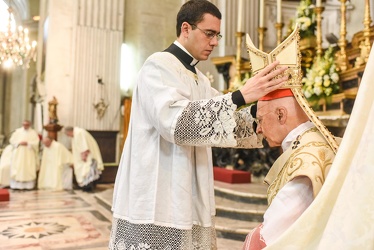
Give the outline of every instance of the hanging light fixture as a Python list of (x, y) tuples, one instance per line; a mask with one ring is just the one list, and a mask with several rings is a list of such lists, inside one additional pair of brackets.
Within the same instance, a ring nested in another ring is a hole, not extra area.
[(10, 4), (8, 8), (9, 16), (7, 26), (4, 31), (0, 31), (0, 63), (5, 67), (11, 67), (12, 65), (23, 66), (28, 68), (32, 58), (35, 62), (36, 48), (36, 41), (33, 41), (30, 45), (30, 41), (28, 35), (28, 29), (24, 28), (20, 25), (17, 30), (12, 22), (13, 12)]

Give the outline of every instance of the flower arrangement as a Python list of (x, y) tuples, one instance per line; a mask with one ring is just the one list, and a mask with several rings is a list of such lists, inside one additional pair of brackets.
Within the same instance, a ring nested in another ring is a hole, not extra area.
[(206, 77), (207, 77), (211, 85), (213, 85), (214, 81), (214, 77), (208, 70), (206, 73)]
[(233, 92), (240, 89), (246, 82), (251, 76), (251, 74), (250, 72), (246, 72), (243, 74), (241, 74), (240, 78), (242, 78), (238, 81), (239, 80), (235, 79), (231, 82), (228, 90), (229, 92)]
[(329, 102), (330, 104), (332, 95), (338, 93), (340, 89), (339, 82), (339, 76), (334, 59), (335, 49), (330, 46), (325, 52), (323, 56), (319, 57), (315, 57), (313, 64), (310, 68), (306, 70), (306, 76), (302, 78), (303, 87), (303, 91), (305, 96), (309, 102), (313, 105), (317, 105), (319, 100), (324, 98), (328, 104)]
[(295, 27), (296, 23), (300, 23), (300, 38), (303, 39), (303, 38), (315, 36), (316, 25), (317, 25), (316, 19), (316, 15), (314, 9), (314, 5), (313, 5), (311, 0), (301, 0), (296, 12), (296, 17), (290, 20), (290, 31), (292, 31)]

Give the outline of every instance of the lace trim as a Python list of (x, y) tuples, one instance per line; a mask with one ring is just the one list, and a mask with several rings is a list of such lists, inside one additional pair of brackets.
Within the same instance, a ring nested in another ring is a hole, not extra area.
[(183, 111), (177, 122), (174, 136), (177, 144), (182, 145), (202, 146), (203, 145), (221, 145), (234, 146), (236, 145), (236, 141), (232, 132), (236, 124), (233, 118), (233, 114), (237, 106), (232, 102), (231, 93), (226, 95), (207, 100), (194, 101), (190, 103)]
[(92, 159), (92, 162), (90, 166), (90, 169), (87, 175), (83, 180), (82, 183), (78, 183), (81, 187), (84, 186), (85, 186), (96, 180), (98, 180), (100, 178), (101, 172), (97, 167), (97, 161), (94, 159)]
[(257, 135), (254, 130), (254, 126), (253, 125), (255, 121), (254, 117), (251, 114), (251, 110), (252, 104), (251, 106), (244, 108), (241, 109), (234, 113), (234, 117), (237, 125), (234, 130), (236, 141), (237, 139), (237, 148), (259, 148), (263, 147), (262, 142), (263, 138), (262, 134)]
[(261, 140), (257, 136), (253, 130), (253, 124), (254, 120), (250, 113), (250, 108), (245, 108), (239, 111), (236, 111), (237, 106), (232, 102), (231, 93), (207, 100), (193, 101), (184, 109), (177, 122), (175, 132), (174, 131), (175, 142), (180, 145), (202, 146), (237, 147), (262, 147)]
[(109, 245), (109, 250), (198, 250), (217, 249), (216, 242), (216, 238), (214, 226), (208, 228), (195, 225), (193, 226), (192, 230), (184, 230), (168, 227), (160, 226), (152, 224), (134, 224), (122, 219), (113, 218), (112, 228)]

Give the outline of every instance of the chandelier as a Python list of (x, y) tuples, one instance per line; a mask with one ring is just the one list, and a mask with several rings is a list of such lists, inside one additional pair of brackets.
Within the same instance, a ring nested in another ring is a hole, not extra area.
[(28, 35), (28, 29), (19, 26), (18, 29), (15, 29), (15, 25), (12, 25), (12, 20), (13, 12), (11, 7), (9, 6), (8, 10), (9, 14), (8, 22), (5, 31), (0, 31), (0, 63), (5, 67), (11, 67), (12, 65), (23, 66), (28, 68), (32, 58), (35, 62), (36, 48), (36, 43), (37, 42), (33, 41), (30, 46), (30, 41)]

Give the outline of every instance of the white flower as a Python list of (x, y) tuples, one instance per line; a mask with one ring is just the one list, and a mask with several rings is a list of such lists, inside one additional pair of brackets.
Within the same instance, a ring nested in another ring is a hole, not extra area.
[(330, 68), (330, 72), (328, 73), (332, 74), (336, 72), (336, 66), (332, 61), (332, 64)]
[(315, 76), (314, 82), (315, 80), (315, 85), (320, 86), (321, 86), (323, 81), (322, 82), (322, 77), (318, 76), (316, 78)]
[(215, 83), (214, 82), (214, 77), (208, 70), (206, 74), (206, 75), (211, 84)]
[(334, 50), (331, 46), (324, 53), (323, 57), (317, 57), (313, 64), (312, 64), (311, 68), (307, 69), (307, 73), (306, 78), (303, 79), (303, 91), (305, 96), (308, 100), (313, 102), (317, 101), (321, 98), (325, 98), (332, 95), (336, 93), (339, 88), (338, 81), (339, 83), (339, 77), (334, 60)]
[(301, 24), (300, 26), (301, 30), (307, 30), (311, 24), (311, 19), (308, 17), (299, 17), (301, 18), (297, 18), (297, 22)]
[(323, 90), (321, 86), (315, 86), (313, 90), (316, 95), (319, 96), (323, 93)]
[(304, 94), (307, 99), (311, 97), (312, 96), (312, 92), (311, 94), (310, 91), (305, 90), (304, 93)]
[(334, 83), (338, 83), (339, 79), (339, 76), (336, 72), (331, 75), (331, 79)]

